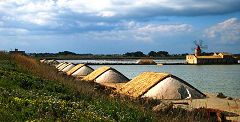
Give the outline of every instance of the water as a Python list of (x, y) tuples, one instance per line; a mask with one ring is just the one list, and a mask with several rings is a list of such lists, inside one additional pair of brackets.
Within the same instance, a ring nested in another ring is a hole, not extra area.
[[(104, 63), (112, 64), (116, 63), (114, 64), (118, 63), (127, 64), (132, 64), (137, 62), (139, 60), (133, 59), (122, 59), (122, 60), (120, 59), (116, 60), (110, 59), (108, 60), (59, 60), (57, 61), (64, 62), (79, 63), (95, 63), (99, 64)], [(185, 60), (173, 60), (169, 59), (171, 60), (153, 60), (157, 63), (185, 63)]]
[[(156, 72), (167, 72), (179, 77), (184, 80), (186, 81), (198, 89), (203, 92), (209, 92), (214, 93), (221, 92), (228, 96), (230, 96), (240, 98), (240, 65), (165, 65), (161, 66), (153, 65), (107, 65), (116, 69), (126, 76), (131, 79), (132, 78), (143, 72), (151, 71)], [(95, 69), (103, 65), (92, 65), (91, 67)], [(81, 63), (76, 60), (75, 63)]]

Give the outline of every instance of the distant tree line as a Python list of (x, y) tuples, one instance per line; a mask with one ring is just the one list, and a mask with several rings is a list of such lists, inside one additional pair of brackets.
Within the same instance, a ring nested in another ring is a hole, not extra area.
[(62, 51), (64, 52), (59, 52), (55, 55), (76, 55), (76, 53), (68, 51)]
[(124, 56), (133, 57), (147, 57), (145, 56), (152, 57), (166, 57), (170, 56), (168, 52), (166, 51), (162, 51), (154, 52), (156, 51), (151, 51), (147, 54), (144, 54), (144, 53), (140, 51), (135, 51), (137, 52), (128, 52), (124, 54)]
[(64, 57), (68, 58), (72, 57), (74, 60), (74, 56), (76, 58), (108, 58), (136, 58), (141, 57), (164, 58), (170, 58), (175, 57), (182, 58), (187, 55), (187, 53), (183, 54), (169, 54), (169, 52), (165, 51), (150, 51), (149, 53), (145, 54), (143, 52), (139, 51), (133, 52), (129, 52), (122, 54), (79, 54), (69, 51), (62, 51), (64, 52), (52, 53), (32, 53), (29, 55), (36, 57), (51, 57), (60, 58), (60, 57), (64, 58)]
[(47, 57), (62, 56), (68, 56), (66, 55), (73, 56), (91, 56), (94, 54), (77, 54), (73, 52), (67, 51), (62, 51), (64, 52), (52, 53), (30, 53), (29, 55), (36, 57)]
[(143, 52), (139, 51), (135, 52), (128, 52), (122, 55), (129, 57), (145, 57), (146, 56)]
[(156, 52), (154, 51), (150, 51), (148, 54), (148, 56), (153, 57), (165, 57), (169, 56), (169, 53), (166, 51), (160, 51)]

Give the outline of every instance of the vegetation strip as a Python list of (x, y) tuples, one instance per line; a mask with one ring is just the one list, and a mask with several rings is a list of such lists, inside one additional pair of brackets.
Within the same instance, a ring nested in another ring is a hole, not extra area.
[(111, 97), (111, 95), (99, 88), (98, 89), (96, 84), (87, 82), (77, 81), (67, 76), (58, 73), (58, 71), (54, 68), (44, 64), (40, 64), (34, 59), (19, 55), (11, 55), (3, 53), (0, 53), (0, 121), (187, 121), (208, 120), (203, 112), (192, 112), (181, 109), (172, 109), (159, 113), (151, 111), (152, 106), (160, 103), (160, 101), (136, 99), (134, 100), (124, 97)]

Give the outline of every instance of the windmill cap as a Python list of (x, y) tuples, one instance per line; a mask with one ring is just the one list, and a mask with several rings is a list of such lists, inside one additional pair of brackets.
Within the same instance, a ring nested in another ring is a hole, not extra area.
[(200, 46), (198, 45), (197, 44), (196, 50), (201, 50)]

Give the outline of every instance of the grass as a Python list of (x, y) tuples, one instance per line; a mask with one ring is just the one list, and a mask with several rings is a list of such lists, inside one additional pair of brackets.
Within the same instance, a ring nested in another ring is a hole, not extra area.
[(151, 111), (152, 106), (160, 102), (156, 100), (136, 99), (132, 99), (120, 96), (116, 97), (111, 96), (112, 92), (110, 90), (106, 90), (94, 83), (79, 81), (60, 73), (53, 67), (43, 64), (38, 63), (35, 59), (29, 57), (18, 55), (11, 55), (4, 53), (0, 53), (0, 121), (197, 121), (206, 120), (205, 116), (202, 116), (202, 112), (192, 112), (181, 109), (171, 109), (170, 111), (159, 113), (155, 113)]

